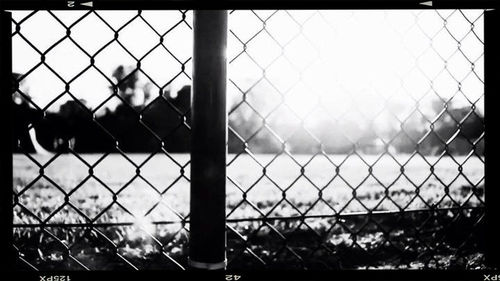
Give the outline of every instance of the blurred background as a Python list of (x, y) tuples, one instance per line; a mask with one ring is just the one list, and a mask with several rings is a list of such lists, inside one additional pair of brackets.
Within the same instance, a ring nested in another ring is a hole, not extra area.
[[(485, 268), (483, 235), (484, 197), (484, 109), (483, 10), (254, 10), (229, 11), (228, 51), (228, 173), (226, 202), (229, 268), (274, 268), (329, 269), (384, 268)], [(15, 85), (12, 98), (13, 120), (15, 242), (24, 267), (40, 269), (74, 269), (159, 268), (184, 269), (187, 263), (187, 244), (189, 233), (190, 128), (192, 31), (192, 11), (14, 11), (12, 24), (13, 66)]]

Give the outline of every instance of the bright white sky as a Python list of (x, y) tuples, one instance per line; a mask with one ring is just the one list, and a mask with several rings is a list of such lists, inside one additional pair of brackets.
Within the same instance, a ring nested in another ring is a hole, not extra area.
[[(280, 92), (294, 85), (302, 72), (302, 81), (289, 91), (286, 101), (299, 114), (304, 114), (319, 101), (340, 109), (353, 100), (357, 107), (369, 112), (383, 105), (383, 98), (391, 98), (391, 104), (400, 111), (409, 110), (415, 102), (407, 96), (419, 99), (429, 90), (431, 78), (435, 90), (446, 99), (457, 91), (459, 85), (444, 69), (444, 62), (436, 52), (448, 61), (448, 69), (461, 83), (462, 89), (470, 100), (475, 102), (483, 93), (483, 84), (474, 74), (470, 74), (471, 65), (457, 49), (458, 45), (454, 38), (461, 41), (461, 49), (475, 64), (475, 71), (482, 80), (483, 74), (483, 44), (483, 19), (481, 10), (462, 11), (469, 21), (474, 21), (474, 30), (479, 39), (471, 32), (471, 25), (459, 11), (448, 10), (398, 11), (341, 11), (279, 11), (266, 22), (266, 29), (272, 36), (263, 31), (247, 44), (247, 53), (235, 58), (244, 47), (231, 32), (228, 38), (229, 78), (237, 83), (241, 90), (246, 90), (262, 76), (262, 71), (252, 59), (266, 70), (266, 76)], [(41, 11), (21, 24), (21, 33), (43, 51), (65, 35), (65, 29), (47, 12)], [(70, 80), (89, 64), (89, 59), (67, 38), (47, 54), (46, 61), (65, 79)], [(113, 32), (93, 13), (71, 28), (71, 37), (92, 54), (113, 38)], [(38, 104), (45, 105), (64, 90), (64, 84), (43, 66), (28, 76), (23, 86)], [(119, 40), (131, 53), (139, 58), (159, 42), (159, 36), (139, 18), (119, 32)], [(71, 83), (71, 92), (79, 98), (85, 99), (90, 107), (94, 107), (109, 96), (108, 83), (97, 71), (91, 70)], [(142, 69), (161, 87), (180, 71), (181, 66), (168, 52), (158, 47), (142, 61)], [(263, 27), (259, 17), (264, 20), (275, 11), (256, 11), (256, 15), (250, 11), (234, 11), (229, 18), (229, 29), (244, 43)], [(192, 51), (192, 33), (188, 25), (183, 22), (165, 37), (164, 44), (181, 62), (187, 61)], [(115, 42), (95, 57), (96, 64), (109, 78), (117, 65), (134, 66), (136, 61)], [(24, 73), (40, 61), (40, 56), (16, 34), (13, 39), (13, 67), (15, 72)], [(181, 20), (182, 14), (178, 11), (144, 11), (142, 15), (158, 33), (163, 33)], [(113, 27), (118, 28), (138, 13), (134, 11), (98, 11), (99, 15)], [(86, 11), (59, 11), (53, 13), (69, 26)], [(181, 74), (171, 85), (173, 92), (190, 82), (186, 74)], [(267, 83), (260, 83), (253, 92), (275, 91)], [(233, 86), (229, 85), (230, 101), (241, 96)], [(16, 11), (13, 18), (20, 21), (28, 12)], [(465, 105), (468, 101), (459, 94), (455, 103)], [(421, 103), (424, 108), (431, 100), (432, 92)], [(192, 13), (188, 11), (186, 21), (192, 26)], [(186, 64), (186, 73), (191, 76), (191, 62)], [(451, 34), (445, 29), (442, 17), (447, 19), (447, 26)], [(61, 103), (57, 103), (50, 108), (56, 111)], [(143, 86), (148, 80), (142, 76), (140, 82)], [(483, 107), (482, 99), (478, 104), (480, 112)], [(279, 44), (283, 45), (285, 57), (281, 56), (282, 49)], [(136, 102), (142, 102), (140, 93)], [(303, 33), (298, 32), (301, 24)], [(421, 69), (415, 68), (415, 61)]]

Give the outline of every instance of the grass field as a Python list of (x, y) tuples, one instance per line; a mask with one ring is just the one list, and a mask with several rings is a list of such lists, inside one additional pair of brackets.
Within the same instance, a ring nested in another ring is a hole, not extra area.
[[(402, 167), (390, 156), (351, 156), (346, 159), (346, 155), (322, 156), (298, 155), (293, 159), (284, 154), (274, 159), (275, 155), (255, 155), (259, 164), (248, 155), (228, 156), (227, 210), (229, 220), (260, 218), (263, 214), (273, 217), (300, 216), (302, 212), (311, 215), (333, 215), (338, 212), (349, 216), (340, 219), (332, 218), (273, 220), (266, 222), (228, 222), (228, 257), (234, 268), (267, 264), (285, 267), (330, 268), (391, 267), (391, 263), (405, 267), (445, 267), (482, 268), (482, 254), (474, 231), (481, 231), (481, 211), (475, 210), (420, 212), (408, 212), (403, 215), (377, 216), (360, 216), (355, 214), (369, 210), (378, 211), (419, 210), (435, 206), (442, 208), (482, 206), (484, 198), (484, 165), (477, 157), (436, 158), (416, 156)], [(127, 262), (138, 268), (176, 268), (186, 265), (187, 230), (190, 226), (179, 221), (189, 213), (189, 154), (172, 154), (170, 159), (161, 153), (144, 162), (149, 156), (144, 154), (130, 154), (125, 157), (113, 153), (100, 161), (101, 155), (80, 155), (89, 165), (99, 162), (91, 171), (81, 160), (72, 155), (61, 155), (43, 169), (44, 178), (40, 176), (40, 168), (24, 155), (14, 155), (14, 190), (18, 195), (18, 203), (27, 209), (15, 206), (14, 224), (39, 224), (39, 219), (49, 224), (75, 224), (90, 220), (95, 223), (123, 223), (128, 225), (91, 228), (75, 227), (15, 228), (15, 240), (25, 260), (42, 268), (82, 268), (77, 261), (90, 269), (130, 267)], [(42, 165), (51, 159), (50, 155), (32, 155)], [(403, 165), (411, 155), (397, 155), (395, 159)], [(69, 204), (65, 204), (65, 193), (69, 194)], [(282, 190), (286, 191), (286, 200), (283, 200)], [(460, 252), (463, 259), (454, 258)], [(449, 230), (459, 227), (458, 233)], [(246, 191), (246, 202), (241, 190)], [(166, 220), (173, 223), (157, 224)], [(112, 202), (116, 192), (116, 203)]]

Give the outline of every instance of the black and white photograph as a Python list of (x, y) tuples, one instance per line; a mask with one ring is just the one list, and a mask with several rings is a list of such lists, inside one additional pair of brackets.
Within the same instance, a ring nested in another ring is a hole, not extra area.
[[(56, 271), (187, 270), (239, 272), (265, 270), (331, 271), (346, 270), (498, 270), (492, 253), (491, 225), (496, 224), (493, 179), (485, 181), (485, 152), (498, 144), (485, 139), (485, 102), (499, 87), (486, 88), (500, 79), (485, 63), (494, 51), (487, 16), (497, 12), (483, 8), (434, 8), (431, 0), (411, 9), (234, 9), (99, 9), (99, 1), (61, 1), (60, 9), (2, 9), (2, 77), (2, 108), (5, 125), (2, 160), (13, 164), (2, 165), (3, 201), (8, 203), (12, 227), (4, 230), (9, 232), (16, 271)], [(225, 280), (236, 280), (244, 277), (227, 275)]]

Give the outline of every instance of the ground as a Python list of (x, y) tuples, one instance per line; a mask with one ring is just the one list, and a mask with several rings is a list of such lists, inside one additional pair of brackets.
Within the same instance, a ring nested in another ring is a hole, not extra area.
[[(483, 246), (481, 241), (484, 192), (484, 165), (476, 155), (441, 158), (417, 155), (377, 155), (296, 155), (292, 157), (283, 154), (278, 156), (272, 155), (229, 155), (227, 191), (228, 239), (228, 260), (233, 268), (257, 267), (294, 268), (423, 268), (484, 268)], [(108, 155), (80, 155), (81, 159), (71, 154), (61, 155), (51, 162), (51, 155), (27, 155), (15, 154), (14, 159), (14, 190), (18, 196), (15, 210), (15, 242), (25, 261), (39, 268), (103, 269), (120, 268), (178, 268), (186, 266), (189, 222), (183, 220), (189, 213), (189, 154), (157, 154), (150, 158), (146, 154)], [(61, 224), (77, 224), (90, 221), (99, 227), (55, 227)], [(44, 227), (22, 227), (28, 224), (38, 224), (40, 219), (48, 224)], [(42, 169), (31, 160), (50, 164)], [(323, 216), (327, 217), (305, 218), (301, 215)], [(267, 221), (256, 220), (267, 216)]]

